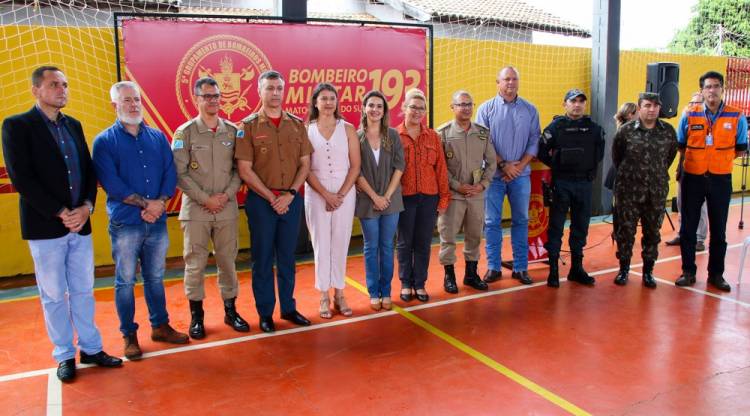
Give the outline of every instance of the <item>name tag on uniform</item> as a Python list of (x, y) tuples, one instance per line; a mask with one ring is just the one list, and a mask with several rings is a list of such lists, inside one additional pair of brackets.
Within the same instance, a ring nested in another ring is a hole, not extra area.
[(257, 135), (259, 136), (255, 136), (254, 139), (264, 139), (268, 137), (267, 135)]
[(191, 146), (191, 150), (206, 150), (210, 147), (208, 145), (204, 145), (194, 144)]
[(704, 130), (704, 126), (702, 125), (690, 125), (690, 130)]

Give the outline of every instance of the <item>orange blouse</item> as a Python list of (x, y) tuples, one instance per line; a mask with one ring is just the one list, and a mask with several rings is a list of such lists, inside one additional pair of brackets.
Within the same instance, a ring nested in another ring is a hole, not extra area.
[(422, 124), (420, 134), (415, 141), (409, 135), (405, 123), (403, 121), (397, 128), (403, 146), (405, 162), (405, 169), (401, 178), (402, 192), (404, 196), (414, 195), (419, 193), (427, 195), (439, 195), (438, 209), (446, 209), (449, 204), (451, 195), (449, 187), (447, 168), (445, 157), (439, 135), (433, 130)]

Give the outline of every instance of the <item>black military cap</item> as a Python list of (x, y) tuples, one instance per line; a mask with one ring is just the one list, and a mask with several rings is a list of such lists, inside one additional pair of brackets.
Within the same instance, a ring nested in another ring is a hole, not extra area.
[(639, 94), (639, 103), (643, 100), (651, 101), (656, 103), (661, 106), (662, 105), (659, 94), (654, 92), (643, 92)]
[(582, 90), (578, 89), (571, 89), (565, 94), (564, 101), (566, 101), (570, 100), (579, 96), (582, 96), (584, 100), (588, 100), (585, 94)]

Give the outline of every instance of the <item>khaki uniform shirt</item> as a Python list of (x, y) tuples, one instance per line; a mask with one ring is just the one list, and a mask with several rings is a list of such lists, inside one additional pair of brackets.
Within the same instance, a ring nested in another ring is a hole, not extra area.
[(300, 166), (300, 158), (312, 154), (313, 148), (308, 138), (306, 127), (301, 119), (286, 112), (282, 112), (282, 117), (279, 127), (275, 126), (262, 111), (251, 115), (243, 120), (234, 155), (235, 159), (251, 161), (253, 165), (252, 169), (259, 177), (265, 186), (271, 190), (286, 190), (290, 188)]
[[(465, 200), (465, 196), (457, 191), (462, 184), (480, 184), (487, 190), (496, 170), (496, 154), (494, 148), (489, 139), (489, 129), (473, 122), (467, 132), (453, 121), (440, 126), (437, 130), (442, 140), (446, 158), (451, 195), (451, 199)], [(484, 193), (480, 193), (470, 199), (484, 199)]]
[[(173, 154), (178, 178), (178, 186), (183, 193), (179, 220), (190, 220), (209, 221), (235, 219), (238, 215), (236, 194), (242, 183), (234, 162), (234, 157), (237, 129), (230, 121), (220, 119), (215, 133), (207, 127), (199, 117), (182, 124), (175, 132), (172, 143)], [(223, 210), (215, 215), (205, 210), (202, 206), (210, 196), (217, 193), (225, 193), (230, 199)]]

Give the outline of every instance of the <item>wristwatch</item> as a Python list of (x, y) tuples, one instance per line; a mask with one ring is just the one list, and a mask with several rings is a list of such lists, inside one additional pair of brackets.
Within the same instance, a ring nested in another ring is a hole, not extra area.
[(499, 169), (503, 169), (506, 164), (506, 160), (505, 162), (504, 160), (497, 163)]
[(293, 189), (289, 189), (288, 192), (289, 193), (294, 196), (297, 194), (297, 190)]

